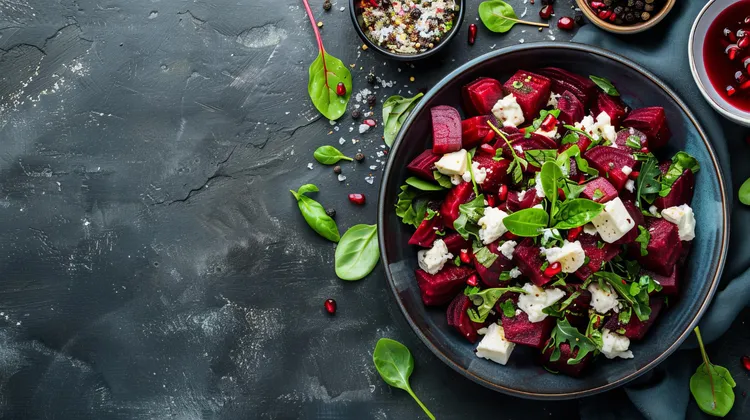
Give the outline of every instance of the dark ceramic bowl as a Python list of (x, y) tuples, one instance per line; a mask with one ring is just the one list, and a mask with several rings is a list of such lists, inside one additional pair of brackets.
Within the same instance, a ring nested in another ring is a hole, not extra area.
[[(695, 117), (686, 106), (663, 82), (633, 62), (608, 51), (579, 44), (535, 43), (506, 48), (487, 54), (464, 65), (440, 81), (422, 100), (405, 123), (391, 151), (380, 190), (378, 215), (380, 248), (388, 282), (406, 319), (423, 342), (437, 357), (466, 377), (491, 389), (522, 397), (540, 399), (567, 399), (591, 395), (623, 385), (656, 366), (674, 351), (687, 338), (707, 307), (717, 287), (724, 264), (728, 241), (728, 209), (724, 183), (714, 151)], [(659, 318), (643, 341), (631, 344), (635, 359), (607, 360), (600, 356), (586, 375), (578, 379), (549, 373), (533, 361), (538, 350), (517, 346), (506, 366), (475, 357), (473, 346), (447, 325), (445, 308), (426, 308), (421, 301), (414, 273), (417, 249), (407, 244), (413, 228), (402, 225), (394, 210), (400, 186), (408, 176), (406, 166), (414, 157), (431, 145), (430, 108), (437, 105), (450, 105), (461, 109), (461, 87), (483, 75), (503, 80), (519, 69), (533, 70), (545, 66), (555, 66), (579, 72), (588, 70), (614, 82), (626, 103), (633, 107), (664, 106), (673, 136), (663, 156), (684, 150), (697, 158), (703, 167), (696, 177), (695, 196), (692, 203), (697, 221), (697, 236), (693, 243), (692, 257), (687, 261), (679, 299), (671, 300), (669, 310)]]
[(361, 14), (365, 0), (349, 0), (349, 5), (350, 15), (356, 31), (366, 46), (391, 59), (406, 61), (413, 61), (425, 58), (436, 54), (450, 42), (458, 32), (463, 21), (466, 5), (466, 0), (455, 0), (459, 7), (459, 11), (454, 20), (454, 24), (452, 28), (440, 42), (440, 43), (430, 50), (416, 54), (404, 54), (394, 53), (377, 45), (371, 40), (367, 36), (364, 31), (364, 25)]

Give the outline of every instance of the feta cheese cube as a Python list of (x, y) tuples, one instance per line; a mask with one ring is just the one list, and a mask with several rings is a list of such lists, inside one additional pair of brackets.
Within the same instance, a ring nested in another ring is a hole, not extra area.
[(517, 242), (515, 241), (510, 240), (505, 242), (499, 247), (499, 250), (507, 259), (512, 260), (514, 251), (517, 244)]
[(541, 173), (537, 173), (536, 177), (535, 178), (535, 188), (537, 197), (544, 198), (545, 198), (545, 193), (542, 187), (541, 177)]
[(561, 95), (559, 94), (555, 94), (553, 91), (550, 95), (549, 100), (548, 98), (547, 106), (550, 106), (554, 108), (557, 108), (558, 103), (558, 99), (559, 99)]
[(449, 252), (445, 243), (442, 239), (437, 239), (433, 244), (432, 248), (428, 250), (420, 250), (418, 253), (418, 263), (420, 268), (426, 272), (433, 275), (439, 272), (447, 261), (451, 260), (454, 256)]
[(464, 149), (443, 155), (435, 164), (436, 169), (441, 173), (445, 175), (462, 175), (466, 172), (468, 156), (468, 152)]
[(497, 208), (489, 207), (485, 207), (484, 216), (477, 221), (480, 227), (479, 236), (484, 245), (488, 245), (498, 239), (508, 231), (503, 222), (503, 219), (509, 215), (507, 213)]
[(627, 176), (628, 176), (632, 173), (633, 169), (630, 167), (626, 165), (622, 167), (621, 171)]
[(616, 198), (606, 203), (602, 212), (591, 221), (595, 226), (603, 241), (610, 243), (617, 241), (635, 227), (635, 222), (623, 204), (620, 198)]
[(634, 180), (628, 179), (625, 184), (625, 186), (626, 190), (632, 193), (634, 193), (636, 188)]
[(550, 131), (544, 131), (540, 128), (533, 133), (545, 136), (549, 138), (554, 139), (558, 133), (557, 126), (556, 126)]
[(526, 283), (522, 288), (528, 293), (520, 294), (518, 301), (518, 307), (527, 314), (530, 322), (535, 323), (543, 320), (548, 316), (542, 310), (552, 305), (565, 296), (565, 292), (557, 288), (545, 289), (540, 288), (530, 283)]
[[(480, 168), (478, 162), (472, 162), (472, 174), (473, 172), (475, 182), (479, 185), (483, 184), (486, 178), (487, 174), (486, 168)], [(471, 182), (471, 174), (468, 170), (461, 176), (465, 182)]]
[(517, 127), (524, 122), (523, 112), (514, 95), (513, 94), (509, 94), (497, 102), (492, 109), (492, 112), (498, 120), (502, 122), (504, 126), (510, 126)]
[(602, 340), (603, 342), (601, 352), (609, 359), (613, 359), (619, 357), (625, 359), (629, 359), (634, 357), (633, 353), (629, 349), (630, 340), (626, 337), (612, 332), (606, 328), (602, 330)]
[(677, 225), (680, 240), (685, 241), (692, 241), (695, 237), (695, 230), (696, 222), (692, 208), (686, 204), (682, 204), (684, 205), (672, 207), (662, 210), (661, 215), (666, 220)]
[(487, 359), (502, 365), (506, 364), (515, 346), (515, 344), (506, 340), (505, 337), (503, 328), (492, 322), (488, 327), (485, 335), (478, 345), (476, 351), (476, 356), (478, 357)]
[(510, 270), (509, 275), (510, 277), (515, 279), (516, 278), (520, 277), (522, 274), (520, 270), (516, 267), (515, 267)]
[(557, 262), (561, 263), (562, 272), (567, 273), (573, 273), (584, 265), (586, 256), (579, 240), (571, 243), (565, 240), (562, 247), (555, 247), (546, 249), (545, 254), (547, 261), (551, 264)]
[(605, 314), (612, 310), (615, 312), (619, 312), (619, 307), (618, 294), (607, 284), (603, 289), (596, 283), (591, 283), (587, 289), (592, 294), (591, 305), (595, 311), (601, 314)]
[(595, 229), (597, 228), (591, 223), (588, 223), (583, 226), (583, 230), (585, 234), (591, 235), (595, 235), (599, 232)]
[(614, 142), (616, 138), (616, 131), (615, 127), (611, 125), (611, 119), (607, 113), (602, 111), (596, 118), (596, 122), (592, 116), (586, 116), (581, 121), (574, 124), (576, 128), (583, 130), (596, 140), (603, 138), (613, 144), (613, 147), (617, 147)]

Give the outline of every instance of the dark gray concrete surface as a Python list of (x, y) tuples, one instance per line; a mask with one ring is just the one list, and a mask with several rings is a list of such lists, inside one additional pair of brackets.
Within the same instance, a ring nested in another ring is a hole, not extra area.
[[(421, 412), (407, 394), (384, 385), (371, 364), (371, 350), (379, 337), (392, 337), (409, 345), (417, 361), (412, 387), (439, 418), (577, 418), (577, 402), (534, 402), (512, 398), (483, 389), (445, 367), (416, 339), (396, 307), (379, 266), (367, 279), (349, 284), (335, 278), (332, 245), (307, 228), (287, 190), (312, 181), (322, 189), (316, 199), (337, 210), (339, 227), (375, 222), (375, 203), (382, 167), (380, 128), (360, 135), (347, 115), (335, 126), (318, 116), (307, 95), (307, 68), (318, 52), (300, 0), (0, 0), (0, 391), (0, 419), (289, 419), (420, 418)], [(418, 64), (388, 62), (371, 51), (361, 51), (343, 0), (335, 0), (332, 12), (323, 13), (321, 0), (312, 0), (328, 51), (353, 66), (355, 92), (367, 87), (365, 75), (370, 69), (394, 86), (376, 90), (379, 101), (393, 94), (425, 90), (458, 65), (495, 48), (524, 41), (567, 41), (571, 34), (516, 27), (508, 34), (492, 34), (481, 28), (476, 46), (466, 46), (467, 25), (476, 21), (478, 0), (470, 1), (462, 32), (442, 56)], [(343, 165), (344, 183), (312, 159), (313, 149), (331, 143), (351, 155), (362, 149), (367, 162)], [(715, 350), (717, 361), (734, 366), (748, 344), (728, 337)], [(345, 199), (348, 192), (365, 192), (370, 202), (356, 208)], [(323, 300), (336, 298), (339, 310), (335, 318), (323, 313)], [(513, 1), (519, 14), (528, 7), (528, 17), (537, 20), (539, 6)], [(569, 2), (558, 1), (558, 15), (570, 13)]]

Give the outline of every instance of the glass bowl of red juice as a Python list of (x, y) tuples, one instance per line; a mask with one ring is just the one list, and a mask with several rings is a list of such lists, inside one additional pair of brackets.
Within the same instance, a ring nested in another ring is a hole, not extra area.
[(691, 30), (689, 42), (689, 56), (692, 75), (701, 92), (710, 105), (727, 118), (742, 125), (750, 126), (750, 0), (713, 0), (708, 2), (698, 15)]

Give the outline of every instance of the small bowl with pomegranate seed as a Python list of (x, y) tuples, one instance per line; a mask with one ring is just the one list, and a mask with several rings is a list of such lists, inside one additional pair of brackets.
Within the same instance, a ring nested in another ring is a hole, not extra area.
[(430, 56), (436, 53), (449, 43), (458, 32), (464, 16), (465, 0), (349, 0), (350, 14), (356, 30), (366, 46), (392, 59), (412, 61)]
[(689, 40), (689, 57), (692, 75), (700, 91), (712, 107), (727, 118), (741, 125), (750, 126), (750, 0), (715, 0), (708, 3), (698, 15), (693, 25)]
[(631, 34), (644, 31), (654, 26), (662, 20), (674, 6), (676, 0), (576, 0), (579, 7), (589, 20), (599, 27), (607, 31), (620, 34)]

